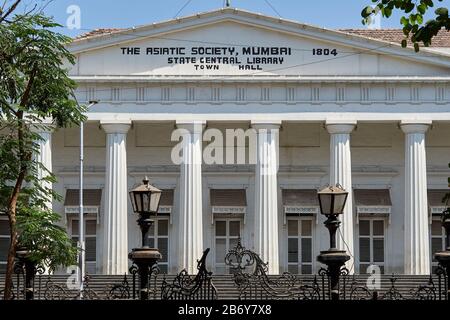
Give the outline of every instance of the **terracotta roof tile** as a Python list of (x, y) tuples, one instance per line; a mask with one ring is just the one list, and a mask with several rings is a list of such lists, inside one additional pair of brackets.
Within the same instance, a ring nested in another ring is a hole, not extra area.
[[(403, 31), (400, 29), (338, 29), (338, 31), (354, 35), (362, 36), (363, 37), (395, 43), (400, 44), (404, 37)], [(80, 40), (113, 33), (119, 32), (126, 29), (112, 28), (99, 28), (80, 35), (74, 38), (76, 40)], [(432, 41), (431, 47), (450, 47), (450, 33), (444, 30), (438, 33), (438, 34)]]
[(75, 37), (75, 40), (77, 40), (95, 37), (97, 36), (109, 34), (113, 33), (118, 32), (125, 29), (113, 28), (98, 28), (100, 29), (95, 29), (91, 31), (84, 33)]
[[(402, 29), (341, 29), (338, 31), (344, 32), (350, 34), (357, 35), (373, 39), (380, 40), (400, 44), (404, 37)], [(450, 47), (450, 32), (443, 30), (438, 33), (438, 34), (432, 41), (431, 47)]]

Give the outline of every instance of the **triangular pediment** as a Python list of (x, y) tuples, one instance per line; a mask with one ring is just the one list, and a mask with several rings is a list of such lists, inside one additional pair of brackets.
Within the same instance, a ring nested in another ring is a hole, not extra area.
[(77, 39), (68, 47), (77, 57), (77, 65), (72, 70), (72, 76), (95, 76), (151, 76), (155, 77), (186, 76), (390, 76), (445, 76), (450, 74), (450, 56), (425, 49), (416, 54), (411, 48), (403, 48), (399, 45), (325, 29), (239, 10), (227, 8), (197, 15), (86, 38)]

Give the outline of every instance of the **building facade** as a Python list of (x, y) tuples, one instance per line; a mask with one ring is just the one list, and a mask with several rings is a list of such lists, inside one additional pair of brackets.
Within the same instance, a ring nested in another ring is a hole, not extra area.
[[(435, 265), (431, 253), (443, 248), (443, 232), (438, 218), (444, 207), (441, 200), (446, 191), (450, 150), (450, 42), (416, 52), (410, 48), (402, 49), (397, 42), (387, 42), (383, 30), (375, 32), (329, 30), (234, 9), (227, 8), (188, 17), (124, 30), (99, 30), (75, 39), (69, 49), (77, 58), (69, 74), (80, 84), (75, 94), (80, 103), (99, 102), (88, 110), (85, 128), (85, 193), (87, 271), (91, 273), (124, 274), (129, 268), (128, 251), (140, 245), (140, 234), (127, 193), (147, 175), (153, 184), (164, 191), (159, 212), (151, 232), (151, 243), (164, 254), (159, 264), (163, 272), (175, 273), (184, 267), (193, 274), (203, 249), (212, 248), (208, 264), (214, 273), (227, 273), (224, 256), (241, 238), (244, 245), (258, 252), (269, 265), (269, 273), (316, 273), (320, 266), (315, 257), (328, 247), (328, 235), (319, 211), (316, 192), (322, 185), (339, 183), (350, 192), (338, 239), (339, 245), (353, 256), (347, 266), (354, 273), (365, 273), (370, 265), (377, 265), (385, 273), (428, 274)], [(41, 148), (42, 161), (56, 173), (59, 182), (52, 187), (65, 197), (64, 202), (53, 202), (53, 209), (63, 213), (63, 221), (73, 238), (77, 240), (78, 220), (79, 128), (67, 128), (44, 133)], [(181, 150), (181, 162), (173, 161), (177, 151)], [(221, 140), (225, 147), (213, 148)], [(8, 234), (0, 229), (0, 240)]]

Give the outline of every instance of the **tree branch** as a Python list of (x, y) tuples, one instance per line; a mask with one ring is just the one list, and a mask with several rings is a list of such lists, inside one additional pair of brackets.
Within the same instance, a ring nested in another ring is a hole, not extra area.
[(29, 80), (27, 84), (27, 86), (21, 99), (20, 104), (21, 107), (26, 107), (26, 106), (28, 103), (30, 97), (31, 91), (36, 75), (37, 71), (37, 67), (35, 63), (31, 72)]
[(12, 108), (9, 104), (2, 101), (0, 101), (1, 104), (12, 113), (13, 113), (13, 115), (17, 117), (17, 111)]
[(0, 14), (2, 14), (0, 17), (0, 23), (1, 23), (13, 12), (14, 12), (17, 7), (22, 0), (16, 0), (16, 2), (9, 7), (9, 8), (4, 15), (1, 11)]
[(31, 44), (37, 40), (35, 39), (31, 39), (24, 44), (24, 45), (11, 55), (6, 58), (11, 59), (12, 59), (21, 53)]

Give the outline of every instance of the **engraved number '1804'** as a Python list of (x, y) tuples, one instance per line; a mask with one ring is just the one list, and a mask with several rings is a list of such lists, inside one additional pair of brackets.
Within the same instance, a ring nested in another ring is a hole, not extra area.
[(313, 55), (322, 56), (327, 56), (331, 55), (335, 56), (339, 54), (338, 53), (336, 49), (320, 48), (314, 48), (312, 51)]

